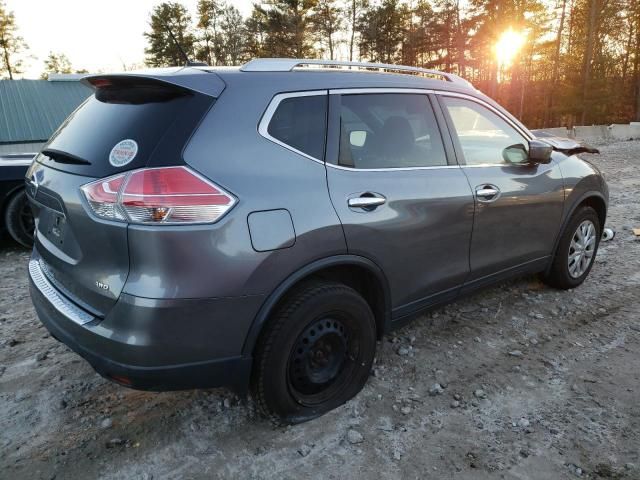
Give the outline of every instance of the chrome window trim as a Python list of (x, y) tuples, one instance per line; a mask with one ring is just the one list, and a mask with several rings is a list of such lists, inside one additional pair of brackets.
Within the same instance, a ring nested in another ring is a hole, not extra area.
[(75, 323), (82, 326), (96, 319), (93, 316), (78, 307), (59, 293), (56, 288), (52, 285), (46, 277), (38, 259), (31, 259), (29, 262), (29, 270), (30, 276), (35, 286), (46, 298), (52, 306), (61, 314)]
[(369, 169), (348, 167), (327, 163), (327, 167), (330, 167), (335, 169), (359, 172), (383, 172), (403, 171), (424, 170), (447, 169), (459, 169), (461, 165), (448, 165), (434, 166), (412, 167), (384, 168), (373, 168)]
[(506, 167), (504, 166), (513, 167), (519, 167), (530, 166), (530, 164), (526, 163), (509, 163), (505, 162), (503, 163), (488, 163), (468, 165), (461, 165), (462, 168), (471, 168), (494, 167)]
[(528, 141), (535, 138), (532, 133), (527, 130), (523, 130), (522, 128), (515, 124), (507, 117), (505, 115), (490, 104), (472, 95), (457, 92), (453, 92), (437, 90), (433, 92), (435, 95), (456, 97), (466, 99), (476, 103), (488, 109), (497, 115), (524, 137)]
[(328, 94), (328, 90), (314, 90), (312, 91), (304, 91), (281, 93), (274, 96), (267, 107), (258, 125), (258, 133), (266, 139), (289, 150), (313, 161), (324, 165), (325, 162), (295, 148), (270, 135), (268, 129), (270, 123), (275, 112), (282, 101), (289, 98), (316, 96), (325, 96)]
[[(275, 112), (282, 101), (289, 98), (326, 95), (380, 94), (390, 93), (403, 94), (421, 94), (426, 95), (431, 94), (463, 98), (477, 103), (499, 116), (527, 140), (534, 139), (533, 135), (528, 131), (524, 131), (501, 112), (488, 103), (472, 95), (456, 92), (441, 90), (394, 87), (369, 87), (365, 88), (344, 88), (324, 90), (301, 91), (276, 94), (269, 103), (258, 125), (258, 132), (262, 137), (295, 153), (315, 162), (337, 170), (364, 172), (408, 171), (417, 170), (452, 169), (459, 168), (504, 167), (507, 163), (499, 163), (471, 165), (449, 165), (433, 166), (386, 168), (361, 169), (333, 164), (311, 156), (275, 138), (268, 133), (268, 127)], [(515, 164), (511, 166), (519, 166)]]

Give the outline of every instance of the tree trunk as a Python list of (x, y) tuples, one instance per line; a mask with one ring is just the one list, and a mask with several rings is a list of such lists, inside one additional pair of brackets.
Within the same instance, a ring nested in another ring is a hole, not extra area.
[(640, 12), (636, 12), (635, 25), (636, 37), (635, 46), (634, 65), (635, 89), (635, 113), (634, 120), (640, 123)]
[(593, 57), (593, 50), (596, 24), (597, 8), (597, 0), (591, 0), (590, 2), (589, 21), (587, 33), (587, 43), (585, 51), (583, 69), (583, 82), (582, 109), (581, 124), (585, 126), (587, 117), (589, 91), (591, 70)]
[(568, 36), (567, 55), (571, 57), (573, 46), (573, 38), (574, 16), (574, 10), (575, 6), (574, 4), (574, 0), (571, 0), (570, 6), (569, 27)]
[(9, 79), (13, 80), (13, 74), (11, 66), (9, 53), (8, 48), (8, 39), (6, 39), (3, 32), (0, 41), (0, 45), (2, 45), (4, 61), (9, 77)]
[(464, 77), (466, 68), (465, 63), (465, 41), (464, 34), (462, 28), (462, 24), (460, 12), (460, 4), (459, 0), (456, 3), (456, 12), (457, 34), (456, 42), (457, 46), (457, 52), (458, 74)]
[(10, 59), (7, 48), (5, 46), (4, 51), (4, 55), (6, 68), (9, 76), (9, 80), (13, 80), (13, 74), (11, 66)]
[(351, 22), (351, 32), (349, 52), (349, 61), (352, 62), (353, 60), (353, 55), (355, 38), (356, 22), (356, 0), (352, 0), (352, 6), (351, 15), (352, 13)]
[(562, 38), (562, 33), (564, 25), (566, 10), (566, 0), (563, 0), (562, 9), (558, 32), (556, 40), (552, 77), (547, 100), (547, 106), (543, 123), (544, 127), (552, 126), (553, 122), (552, 116), (554, 89), (556, 88), (559, 74), (559, 66)]
[(328, 43), (330, 56), (330, 60), (334, 60), (334, 49), (332, 37), (332, 33), (329, 33), (328, 36)]

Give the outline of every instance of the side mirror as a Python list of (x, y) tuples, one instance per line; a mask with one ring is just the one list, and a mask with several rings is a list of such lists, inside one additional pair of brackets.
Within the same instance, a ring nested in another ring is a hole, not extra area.
[(530, 163), (548, 164), (551, 160), (551, 156), (553, 151), (553, 147), (547, 143), (540, 140), (535, 139), (529, 141), (529, 150), (528, 159)]
[(529, 154), (526, 148), (523, 144), (515, 144), (505, 148), (502, 153), (504, 159), (507, 163), (514, 164), (524, 164), (529, 162)]

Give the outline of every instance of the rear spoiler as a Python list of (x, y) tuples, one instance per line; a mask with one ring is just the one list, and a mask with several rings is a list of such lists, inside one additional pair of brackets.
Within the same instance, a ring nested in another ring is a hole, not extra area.
[(195, 92), (217, 98), (225, 88), (225, 84), (219, 76), (213, 72), (186, 67), (178, 68), (154, 69), (122, 73), (89, 75), (84, 77), (81, 81), (84, 85), (96, 90), (110, 86), (130, 86), (155, 85), (161, 87), (174, 87), (176, 91)]

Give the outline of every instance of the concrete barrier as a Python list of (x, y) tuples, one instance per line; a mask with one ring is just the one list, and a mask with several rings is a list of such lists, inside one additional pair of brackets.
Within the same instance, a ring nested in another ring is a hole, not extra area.
[(550, 134), (551, 135), (559, 137), (567, 137), (569, 136), (569, 132), (567, 128), (561, 127), (558, 127), (554, 128), (548, 128), (540, 129), (539, 131)]
[(612, 138), (610, 132), (609, 127), (605, 125), (595, 125), (591, 126), (574, 126), (574, 134), (577, 139), (594, 141), (595, 140), (604, 141), (608, 140)]
[(636, 139), (640, 138), (640, 123), (635, 122), (630, 124), (614, 124), (609, 127), (612, 138), (618, 140), (627, 140)]
[(636, 139), (640, 139), (640, 122), (633, 122), (629, 124), (595, 125), (591, 126), (577, 126), (573, 128), (573, 135), (569, 134), (568, 136), (582, 140), (593, 141), (631, 140)]

